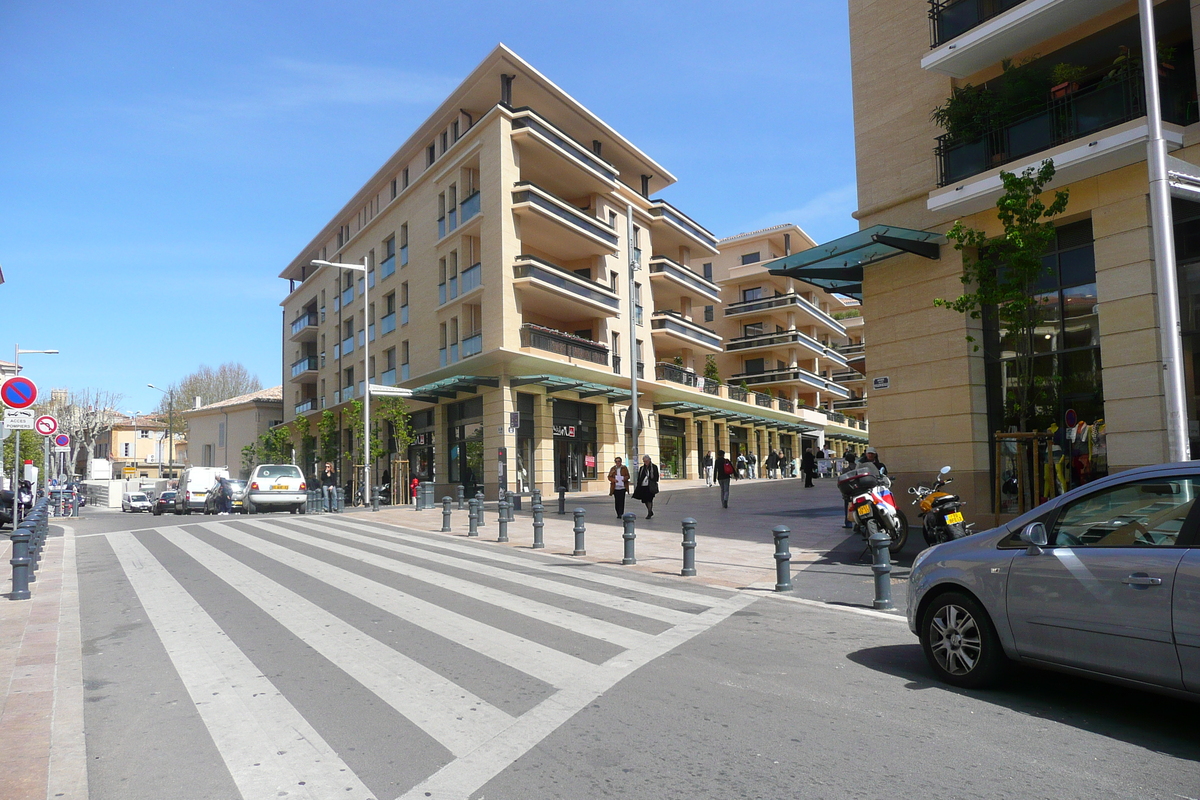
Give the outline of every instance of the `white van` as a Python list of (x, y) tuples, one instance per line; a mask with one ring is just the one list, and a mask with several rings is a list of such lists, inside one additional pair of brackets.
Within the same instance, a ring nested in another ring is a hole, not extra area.
[(177, 493), (175, 499), (174, 514), (189, 514), (194, 510), (203, 512), (206, 494), (216, 482), (218, 478), (229, 478), (228, 469), (223, 467), (188, 467), (183, 471), (179, 480)]

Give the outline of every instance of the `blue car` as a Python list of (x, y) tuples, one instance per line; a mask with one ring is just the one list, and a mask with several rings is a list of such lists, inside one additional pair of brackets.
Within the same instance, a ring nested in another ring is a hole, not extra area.
[(1012, 661), (1195, 698), (1200, 691), (1200, 507), (1200, 461), (1134, 469), (1109, 476), (1066, 493), (995, 529), (935, 546), (921, 553), (913, 564), (908, 589), (908, 623), (920, 640), (930, 667), (942, 681), (965, 688), (982, 688), (995, 682)]

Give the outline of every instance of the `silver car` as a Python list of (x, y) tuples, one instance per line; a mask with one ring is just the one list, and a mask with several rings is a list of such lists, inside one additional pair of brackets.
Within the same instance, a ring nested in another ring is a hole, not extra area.
[(918, 635), (930, 666), (940, 679), (960, 687), (977, 688), (992, 684), (1011, 660), (1194, 697), (1200, 690), (1200, 528), (1200, 461), (1130, 469), (1067, 492), (1001, 527), (927, 549), (913, 563), (908, 590), (909, 628)]
[(247, 513), (254, 514), (264, 511), (279, 510), (289, 510), (293, 513), (305, 513), (307, 497), (305, 480), (300, 469), (296, 465), (276, 464), (263, 464), (255, 467), (248, 480), (248, 487), (244, 496), (244, 508)]

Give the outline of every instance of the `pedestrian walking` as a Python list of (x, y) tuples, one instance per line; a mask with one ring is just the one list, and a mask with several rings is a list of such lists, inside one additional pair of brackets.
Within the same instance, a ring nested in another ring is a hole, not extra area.
[(336, 499), (336, 476), (331, 462), (326, 462), (323, 469), (320, 480), (325, 512), (333, 512)]
[(730, 480), (736, 476), (736, 474), (733, 464), (726, 458), (725, 451), (719, 449), (714, 464), (714, 470), (716, 475), (716, 479), (720, 487), (722, 507), (728, 508)]
[(218, 493), (217, 506), (219, 515), (229, 515), (232, 510), (232, 488), (226, 478), (218, 478)]
[(636, 485), (633, 491), (633, 497), (643, 502), (647, 508), (646, 520), (654, 517), (653, 508), (654, 498), (659, 490), (659, 478), (660, 474), (658, 466), (653, 463), (649, 455), (643, 455), (642, 464), (638, 471)]
[(776, 479), (778, 476), (777, 472), (779, 464), (779, 457), (776, 451), (771, 450), (768, 455), (765, 461), (765, 465), (767, 470), (767, 475), (768, 479)]
[(610, 470), (607, 477), (610, 484), (610, 496), (614, 496), (616, 516), (620, 519), (624, 514), (625, 502), (631, 478), (628, 468), (624, 465), (621, 457), (616, 457), (614, 465)]
[(757, 469), (758, 463), (758, 457), (753, 451), (747, 455), (747, 467), (750, 480), (759, 478)]
[(747, 461), (744, 453), (739, 453), (736, 459), (736, 473), (739, 479), (747, 476)]
[(814, 485), (813, 480), (816, 469), (816, 457), (811, 447), (804, 450), (801, 460), (801, 471), (805, 479), (804, 488), (812, 488)]
[(706, 481), (706, 486), (710, 487), (714, 485), (714, 454), (712, 451), (708, 451), (705, 455), (703, 461), (704, 472)]
[(853, 451), (851, 448), (847, 447), (843, 456), (845, 463), (843, 470), (844, 471), (854, 464), (856, 459)]

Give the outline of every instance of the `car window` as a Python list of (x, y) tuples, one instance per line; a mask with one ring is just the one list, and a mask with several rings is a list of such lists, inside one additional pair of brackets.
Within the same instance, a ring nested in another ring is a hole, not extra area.
[(1053, 547), (1127, 547), (1174, 546), (1197, 496), (1200, 492), (1200, 477), (1172, 477), (1128, 483), (1110, 487), (1079, 499), (1061, 509), (1048, 539)]
[(130, 494), (131, 500), (136, 501), (147, 501), (147, 495), (139, 493)]
[(275, 478), (279, 477), (290, 478), (301, 478), (302, 476), (298, 467), (291, 465), (270, 465), (268, 466), (260, 466), (258, 476), (261, 478)]

